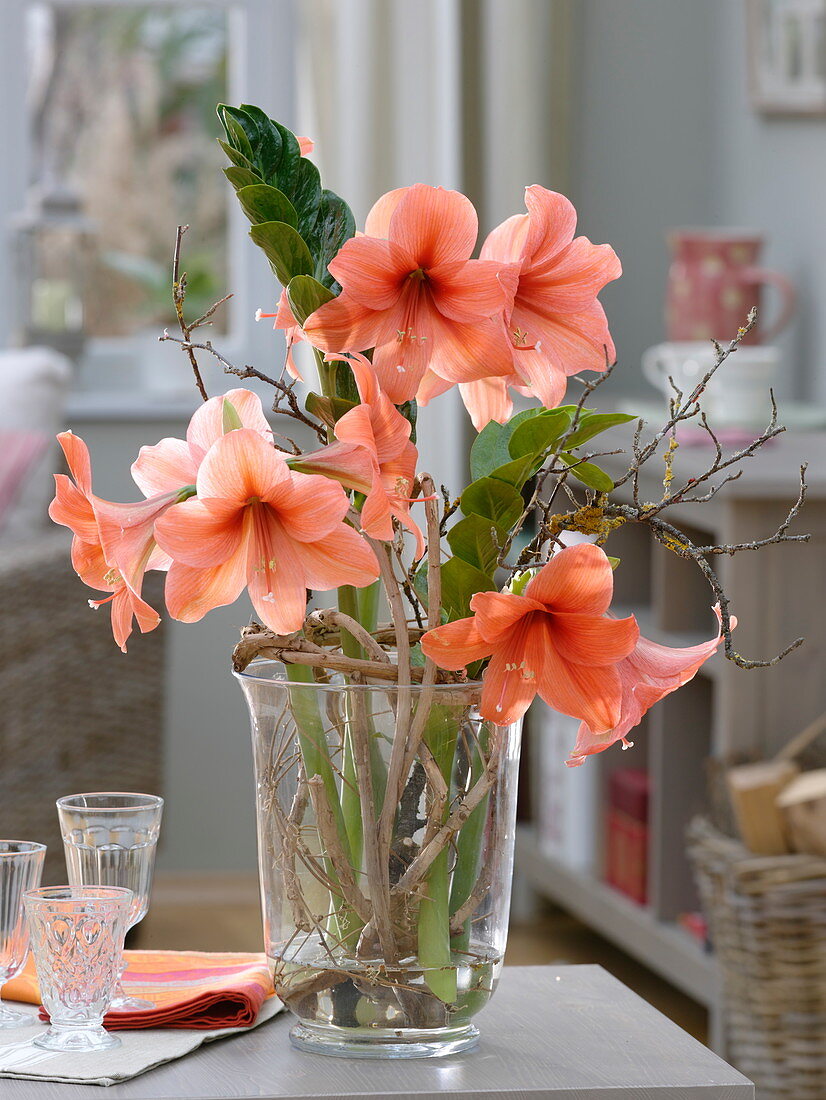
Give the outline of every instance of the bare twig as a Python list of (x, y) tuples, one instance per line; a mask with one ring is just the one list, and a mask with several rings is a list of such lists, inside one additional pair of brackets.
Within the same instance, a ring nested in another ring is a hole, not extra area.
[[(186, 273), (180, 274), (180, 260), (183, 235), (189, 229), (189, 225), (179, 225), (177, 229), (173, 257), (173, 301), (178, 322), (184, 339), (179, 341), (186, 351), (194, 374), (196, 385), (203, 400), (208, 401), (208, 394), (203, 382), (193, 348), (189, 342), (193, 326), (188, 326), (184, 318), (183, 308), (187, 289), (187, 278)], [(160, 340), (166, 339), (167, 335), (166, 330)], [(213, 311), (221, 303), (216, 303)], [(202, 323), (203, 319), (199, 319), (198, 324)]]

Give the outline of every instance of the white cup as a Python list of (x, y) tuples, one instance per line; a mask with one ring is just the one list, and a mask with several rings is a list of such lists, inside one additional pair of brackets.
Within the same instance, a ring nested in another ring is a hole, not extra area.
[[(762, 425), (770, 416), (770, 389), (775, 385), (780, 361), (778, 348), (771, 346), (739, 346), (719, 367), (705, 389), (699, 403), (712, 424), (749, 427)], [(642, 367), (646, 379), (664, 394), (667, 401), (675, 396), (669, 377), (682, 393), (684, 399), (689, 396), (714, 363), (716, 356), (710, 341), (662, 343), (649, 349), (643, 354)]]

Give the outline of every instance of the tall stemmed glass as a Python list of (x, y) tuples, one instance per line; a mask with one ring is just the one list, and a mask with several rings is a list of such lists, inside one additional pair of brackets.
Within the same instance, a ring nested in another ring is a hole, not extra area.
[[(25, 892), (39, 886), (46, 849), (45, 845), (29, 841), (0, 840), (0, 986), (20, 973), (27, 957), (29, 945), (29, 934), (23, 908), (23, 896)], [(23, 1026), (31, 1022), (31, 1018), (24, 1014), (5, 1008), (0, 999), (0, 1029)]]
[[(94, 885), (123, 887), (131, 890), (134, 896), (127, 924), (129, 929), (142, 920), (148, 909), (158, 836), (162, 817), (163, 799), (153, 795), (118, 792), (98, 792), (66, 796), (58, 799), (57, 806), (66, 857), (69, 881), (72, 886)], [(151, 1002), (127, 995), (119, 982), (109, 1008), (119, 1011), (137, 1011), (155, 1008)]]

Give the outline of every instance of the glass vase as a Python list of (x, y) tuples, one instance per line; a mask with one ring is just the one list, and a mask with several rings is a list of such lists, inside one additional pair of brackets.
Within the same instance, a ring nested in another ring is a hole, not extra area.
[(424, 1057), (451, 1054), (475, 1045), (479, 1033), (472, 1020), (492, 996), (501, 970), (506, 940), (513, 858), (520, 723), (500, 728), (478, 716), (479, 683), (404, 687), (394, 682), (352, 683), (337, 675), (320, 684), (307, 669), (259, 659), (237, 676), (250, 709), (256, 779), (259, 862), (266, 949), (277, 993), (298, 1020), (290, 1033), (294, 1045), (320, 1053), (345, 1056)]

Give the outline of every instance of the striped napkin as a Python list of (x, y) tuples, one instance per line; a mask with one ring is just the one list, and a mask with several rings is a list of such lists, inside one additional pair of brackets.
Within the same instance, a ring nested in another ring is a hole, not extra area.
[[(262, 954), (131, 950), (123, 953), (127, 968), (122, 979), (128, 994), (151, 1002), (156, 1006), (150, 1010), (109, 1012), (103, 1021), (107, 1029), (118, 1030), (152, 1028), (172, 1028), (204, 1030), (253, 1026), (264, 1002), (274, 994), (266, 956)], [(2, 999), (40, 1005), (40, 996), (33, 960), (30, 955), (23, 973), (2, 987)], [(41, 1019), (48, 1019), (45, 1009), (41, 1009)]]

